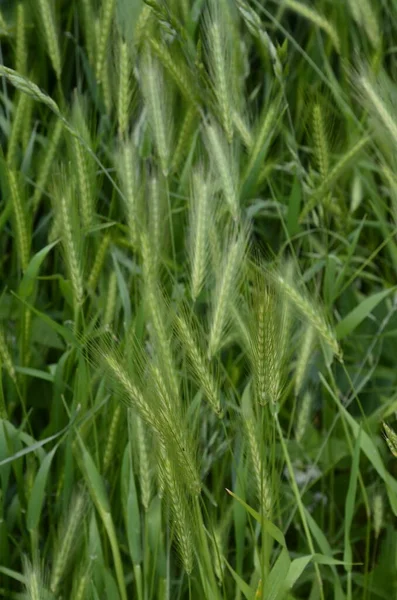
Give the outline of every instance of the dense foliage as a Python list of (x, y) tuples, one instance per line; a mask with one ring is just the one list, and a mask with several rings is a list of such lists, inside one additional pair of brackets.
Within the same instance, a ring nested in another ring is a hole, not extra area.
[(396, 475), (397, 437), (393, 430), (396, 397), (397, 289), (397, 231), (396, 0), (125, 0), (5, 0), (0, 3), (0, 596), (4, 598), (51, 599), (310, 599), (395, 598), (397, 593), (397, 484)]

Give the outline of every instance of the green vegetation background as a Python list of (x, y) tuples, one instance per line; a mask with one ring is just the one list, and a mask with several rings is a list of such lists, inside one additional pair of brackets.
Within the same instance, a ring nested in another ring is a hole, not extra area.
[(397, 225), (396, 0), (145, 0), (5, 0), (0, 3), (0, 595), (7, 599), (234, 599), (389, 599), (397, 597), (397, 488), (396, 471), (397, 437), (392, 428), (396, 409), (397, 293)]

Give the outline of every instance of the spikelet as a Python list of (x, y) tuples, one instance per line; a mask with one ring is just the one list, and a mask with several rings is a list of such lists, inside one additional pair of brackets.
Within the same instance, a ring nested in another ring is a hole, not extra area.
[(108, 248), (109, 248), (111, 237), (109, 233), (108, 233), (103, 236), (101, 241), (97, 252), (95, 258), (88, 280), (87, 285), (88, 289), (94, 291), (97, 285), (99, 277), (103, 268)]
[(280, 400), (285, 384), (285, 377), (286, 355), (290, 338), (287, 322), (283, 310), (284, 306), (273, 289), (261, 282), (256, 290), (254, 300), (254, 314), (255, 318), (252, 324), (251, 342), (253, 346), (252, 353), (254, 368), (254, 377), (256, 385), (256, 394), (258, 402), (263, 405), (269, 401), (275, 404)]
[(171, 169), (175, 172), (177, 171), (183, 158), (188, 154), (191, 142), (191, 134), (198, 120), (198, 115), (196, 107), (189, 107), (187, 110), (180, 128), (175, 150), (173, 154)]
[(361, 68), (361, 70), (355, 77), (355, 82), (362, 95), (364, 101), (374, 119), (380, 123), (385, 131), (389, 136), (393, 143), (395, 148), (397, 144), (397, 121), (394, 117), (393, 88), (391, 83), (383, 71), (376, 79), (368, 69)]
[(29, 110), (29, 106), (31, 102), (31, 98), (26, 94), (22, 93), (19, 94), (14, 117), (12, 124), (10, 136), (8, 141), (7, 154), (7, 162), (11, 168), (16, 168), (16, 158), (18, 146), (22, 133), (27, 111)]
[(118, 85), (117, 108), (118, 128), (120, 137), (123, 137), (127, 132), (129, 126), (131, 105), (132, 93), (132, 69), (129, 45), (127, 43), (123, 38), (121, 34), (119, 34), (118, 39)]
[(192, 76), (191, 72), (187, 72), (185, 68), (180, 63), (177, 56), (172, 56), (166, 46), (158, 41), (152, 36), (150, 36), (148, 42), (152, 51), (158, 58), (164, 69), (174, 81), (182, 94), (189, 103), (191, 107), (198, 107), (197, 93), (193, 83), (194, 79)]
[(96, 40), (95, 39), (95, 20), (94, 13), (91, 0), (81, 0), (80, 4), (81, 6), (83, 20), (84, 26), (85, 44), (90, 64), (94, 66)]
[(81, 258), (82, 254), (80, 246), (81, 240), (79, 221), (74, 200), (73, 182), (68, 179), (65, 173), (61, 173), (57, 185), (54, 186), (54, 209), (57, 215), (64, 251), (65, 259), (69, 277), (71, 281), (73, 292), (75, 309), (82, 305), (84, 297), (84, 281), (81, 263)]
[(56, 117), (55, 121), (48, 140), (46, 148), (41, 160), (36, 181), (36, 185), (32, 201), (34, 214), (36, 212), (48, 180), (49, 175), (61, 138), (63, 130), (63, 124), (61, 120)]
[(0, 325), (0, 359), (5, 368), (12, 380), (16, 383), (17, 379), (16, 378), (16, 374), (11, 354), (8, 347), (4, 330), (2, 325)]
[[(95, 201), (94, 194), (95, 174), (93, 158), (77, 137), (73, 135), (72, 142), (72, 161), (76, 175), (78, 193), (82, 227), (87, 232), (93, 224), (95, 213)], [(73, 104), (71, 121), (75, 130), (88, 146), (91, 146), (91, 142), (90, 137), (86, 123), (83, 106), (80, 98), (76, 94)]]
[(115, 164), (123, 193), (125, 210), (127, 219), (130, 240), (133, 247), (136, 248), (138, 241), (138, 199), (139, 181), (138, 162), (136, 156), (136, 152), (132, 137), (121, 143), (119, 148), (115, 155)]
[(374, 530), (375, 538), (378, 539), (384, 522), (384, 509), (383, 494), (377, 492), (373, 499), (373, 526)]
[(30, 249), (30, 236), (28, 232), (29, 227), (28, 222), (27, 208), (25, 204), (20, 183), (16, 172), (9, 168), (8, 171), (8, 182), (10, 191), (11, 203), (13, 208), (15, 235), (19, 261), (22, 271), (25, 271), (29, 263)]
[(315, 10), (304, 4), (296, 0), (284, 0), (284, 5), (303, 17), (324, 31), (330, 38), (337, 52), (340, 53), (340, 42), (338, 34), (335, 28), (331, 22), (327, 20)]
[(259, 172), (258, 165), (263, 163), (265, 157), (265, 153), (270, 146), (277, 122), (281, 113), (280, 101), (278, 99), (273, 102), (270, 105), (267, 109), (263, 111), (258, 123), (255, 128), (254, 134), (251, 138), (249, 158), (243, 176), (243, 180), (245, 181), (252, 175), (250, 174)]
[(234, 219), (238, 220), (240, 209), (239, 204), (238, 181), (238, 167), (235, 153), (233, 147), (227, 143), (220, 128), (213, 123), (207, 123), (205, 131), (209, 157), (213, 168), (214, 175), (219, 178), (224, 198)]
[(120, 421), (122, 414), (121, 405), (117, 404), (113, 412), (113, 415), (108, 429), (104, 455), (103, 460), (103, 472), (107, 473), (111, 464), (113, 460), (114, 456), (115, 443), (117, 438), (119, 427)]
[(304, 323), (304, 329), (299, 347), (295, 370), (295, 395), (297, 396), (300, 392), (302, 388), (310, 361), (312, 353), (316, 340), (316, 331), (311, 323)]
[(41, 565), (39, 563), (38, 559), (34, 560), (33, 565), (25, 555), (22, 558), (24, 578), (24, 583), (26, 591), (26, 600), (49, 600), (50, 596), (49, 592), (46, 588), (45, 583), (45, 579)]
[(205, 176), (203, 169), (199, 168), (193, 174), (191, 184), (191, 199), (189, 217), (189, 254), (191, 269), (191, 294), (194, 301), (198, 296), (206, 280), (209, 254), (209, 226), (212, 221), (213, 215), (214, 202), (210, 195), (212, 190), (208, 175)]
[(160, 440), (169, 457), (173, 456), (173, 461), (180, 466), (180, 477), (184, 479), (186, 486), (193, 495), (199, 495), (201, 488), (201, 482), (196, 463), (192, 444), (181, 410), (179, 397), (171, 394), (168, 383), (167, 373), (163, 373), (157, 365), (152, 363), (150, 366), (150, 381), (152, 396), (154, 392), (158, 402), (158, 422), (161, 433)]
[(85, 496), (81, 493), (77, 493), (73, 498), (67, 515), (58, 533), (57, 547), (54, 553), (54, 558), (50, 582), (50, 588), (53, 593), (57, 595), (62, 581), (66, 574), (73, 554), (76, 550), (76, 545), (81, 534), (81, 526), (85, 511)]
[(310, 392), (306, 391), (302, 399), (300, 408), (297, 419), (295, 430), (295, 437), (296, 441), (300, 443), (304, 436), (309, 421), (311, 408), (312, 404), (312, 396)]
[(97, 41), (96, 58), (96, 76), (98, 83), (103, 83), (104, 73), (106, 66), (106, 59), (107, 47), (111, 30), (116, 0), (104, 0), (102, 3), (101, 13), (98, 28), (98, 35), (96, 37)]
[(15, 70), (22, 75), (27, 75), (27, 57), (26, 34), (26, 5), (22, 1), (17, 3), (16, 16), (16, 38), (15, 61)]
[(221, 123), (229, 143), (231, 143), (233, 136), (233, 128), (232, 105), (234, 104), (232, 95), (233, 87), (233, 82), (231, 82), (233, 41), (231, 37), (231, 33), (227, 26), (224, 5), (218, 0), (211, 0), (209, 3), (209, 8), (206, 21), (206, 30), (208, 50), (208, 60), (212, 86), (216, 101)]
[(313, 133), (315, 148), (315, 156), (322, 179), (325, 179), (329, 171), (329, 155), (327, 138), (325, 125), (323, 117), (322, 107), (320, 103), (316, 102), (313, 107)]
[(192, 571), (194, 564), (193, 538), (191, 528), (191, 517), (185, 493), (179, 482), (180, 478), (176, 473), (173, 463), (168, 457), (166, 452), (163, 447), (160, 454), (161, 458), (160, 465), (160, 476), (162, 480), (162, 484), (167, 492), (172, 513), (173, 523), (175, 527), (177, 544), (181, 560), (185, 570), (189, 576)]
[(134, 419), (136, 427), (136, 434), (139, 459), (139, 474), (141, 493), (141, 498), (143, 506), (146, 512), (149, 508), (152, 495), (152, 482), (147, 437), (144, 424), (142, 420), (138, 415)]
[(383, 421), (384, 436), (389, 449), (393, 455), (393, 456), (397, 458), (397, 435), (391, 427), (389, 426), (384, 422)]
[(233, 233), (225, 248), (222, 262), (217, 274), (217, 279), (212, 300), (212, 310), (208, 349), (208, 355), (211, 359), (220, 347), (222, 342), (222, 337), (230, 321), (233, 299), (238, 290), (238, 284), (244, 257), (247, 247), (247, 230), (243, 227), (239, 233)]
[(301, 222), (313, 209), (317, 204), (327, 193), (337, 180), (349, 166), (357, 157), (369, 143), (371, 140), (371, 136), (365, 135), (357, 141), (338, 161), (330, 170), (328, 174), (317, 189), (314, 190), (312, 198), (307, 202), (302, 211), (300, 217)]
[(151, 249), (153, 268), (157, 271), (160, 260), (162, 251), (162, 242), (164, 227), (163, 202), (162, 191), (163, 187), (160, 183), (159, 177), (155, 173), (150, 177), (149, 184), (148, 205), (149, 211), (149, 225), (148, 229), (151, 243)]
[(145, 296), (150, 320), (153, 327), (153, 331), (155, 343), (157, 350), (156, 355), (166, 374), (167, 382), (170, 387), (171, 395), (175, 398), (179, 398), (179, 383), (171, 350), (170, 339), (165, 323), (164, 314), (164, 300), (161, 291), (158, 286), (157, 281), (158, 276), (148, 238), (144, 231), (141, 234), (141, 246), (143, 273)]
[(49, 1), (51, 0), (36, 0), (39, 10), (43, 31), (48, 53), (53, 67), (58, 79), (60, 79), (61, 73), (61, 57), (58, 39), (58, 35), (55, 21), (54, 8), (54, 4)]
[(244, 427), (247, 437), (247, 441), (249, 452), (251, 458), (254, 476), (257, 497), (259, 502), (263, 508), (266, 516), (269, 516), (272, 504), (272, 496), (268, 473), (264, 463), (263, 456), (260, 446), (257, 425), (251, 403), (250, 396), (248, 392), (249, 388), (247, 388), (244, 393), (242, 399), (242, 414)]
[(318, 334), (340, 359), (341, 356), (341, 350), (337, 341), (334, 331), (327, 322), (320, 308), (313, 303), (304, 290), (300, 291), (294, 282), (288, 279), (282, 271), (269, 272), (269, 276), (281, 294), (286, 294), (294, 308), (300, 313), (301, 317), (314, 327)]
[(348, 0), (348, 4), (354, 19), (359, 27), (364, 29), (373, 47), (378, 48), (381, 42), (381, 35), (378, 21), (375, 12), (374, 7), (369, 0)]
[(112, 271), (110, 275), (107, 290), (107, 295), (106, 302), (103, 319), (103, 324), (105, 328), (110, 327), (113, 323), (115, 316), (115, 312), (117, 297), (117, 276), (115, 271)]
[(177, 330), (184, 347), (188, 354), (192, 369), (197, 382), (203, 390), (210, 405), (215, 414), (220, 417), (222, 416), (222, 410), (220, 402), (220, 394), (217, 383), (210, 366), (199, 346), (187, 321), (186, 316), (182, 313), (185, 311), (180, 311), (180, 313), (176, 318)]
[(152, 131), (163, 174), (167, 176), (169, 170), (172, 145), (172, 121), (170, 112), (169, 87), (165, 85), (163, 72), (161, 67), (157, 60), (152, 56), (147, 46), (141, 58), (139, 73), (140, 73), (140, 81), (147, 111), (149, 123)]

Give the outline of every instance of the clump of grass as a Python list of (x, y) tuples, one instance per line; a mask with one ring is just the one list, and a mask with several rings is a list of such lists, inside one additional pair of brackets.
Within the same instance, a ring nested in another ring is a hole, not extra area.
[[(0, 201), (0, 514), (1, 596), (44, 599), (154, 598), (318, 598), (393, 597), (393, 556), (386, 550), (395, 533), (395, 485), (388, 473), (386, 445), (378, 453), (376, 423), (394, 413), (395, 270), (397, 265), (394, 94), (391, 7), (349, 0), (349, 4), (287, 0), (281, 3), (176, 0), (52, 2), (37, 0), (1, 4)], [(392, 427), (383, 426), (393, 462), (397, 444)], [(343, 554), (343, 570), (329, 559)], [(73, 496), (83, 480), (87, 493)]]

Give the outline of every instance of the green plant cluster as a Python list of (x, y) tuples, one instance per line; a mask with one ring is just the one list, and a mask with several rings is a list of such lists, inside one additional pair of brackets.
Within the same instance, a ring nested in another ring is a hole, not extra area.
[(396, 0), (54, 0), (4, 0), (0, 4), (0, 598), (36, 600), (167, 600), (389, 599), (397, 597), (397, 488), (393, 418), (397, 405), (396, 345), (397, 341), (397, 231)]

